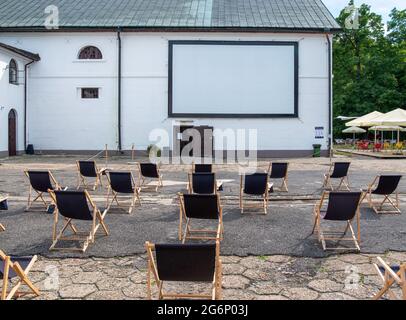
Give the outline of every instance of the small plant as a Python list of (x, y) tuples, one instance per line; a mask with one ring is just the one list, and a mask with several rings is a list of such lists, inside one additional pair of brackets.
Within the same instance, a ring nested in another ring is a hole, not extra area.
[(155, 145), (153, 144), (152, 144), (147, 147), (147, 153), (149, 157), (161, 157), (161, 149)]

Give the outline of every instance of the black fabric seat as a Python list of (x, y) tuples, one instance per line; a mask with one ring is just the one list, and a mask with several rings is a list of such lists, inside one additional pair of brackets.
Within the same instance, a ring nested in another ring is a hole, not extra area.
[(357, 211), (362, 193), (360, 192), (330, 192), (329, 196), (329, 200), (327, 210), (322, 218), (325, 220), (340, 221), (348, 221), (353, 219), (357, 212)]
[(282, 163), (274, 162), (276, 163), (272, 163), (271, 169), (270, 178), (275, 179), (281, 179), (286, 177), (288, 168), (288, 163)]
[(183, 196), (184, 202), (185, 214), (187, 218), (204, 219), (219, 219), (218, 196), (215, 194), (208, 195), (194, 194), (184, 194)]
[[(392, 271), (396, 273), (399, 272), (400, 268), (400, 266), (398, 265), (396, 266), (391, 266), (389, 267), (393, 270)], [(386, 271), (384, 267), (380, 266), (378, 267), (382, 274), (385, 274)]]
[(89, 208), (85, 192), (81, 191), (54, 191), (56, 198), (56, 202), (59, 213), (63, 216), (69, 219), (80, 220), (88, 221), (93, 220), (93, 215)]
[(193, 173), (192, 176), (192, 192), (198, 194), (210, 194), (214, 193), (216, 189), (216, 185), (215, 174), (213, 173)]
[(165, 281), (187, 281), (212, 282), (215, 274), (216, 256), (216, 244), (185, 244), (181, 245), (173, 244), (155, 244), (157, 269), (160, 280)]
[(379, 179), (378, 185), (375, 190), (372, 191), (372, 194), (381, 195), (389, 195), (395, 192), (402, 177), (401, 175), (381, 175)]
[(108, 171), (109, 179), (110, 181), (110, 185), (113, 191), (120, 193), (132, 194), (134, 193), (134, 189), (132, 183), (132, 176), (130, 172), (116, 172)]
[(245, 178), (244, 188), (243, 190), (245, 194), (252, 195), (261, 195), (265, 194), (267, 187), (267, 182), (268, 174), (266, 173), (255, 173), (251, 175), (246, 175)]
[(348, 175), (348, 171), (351, 163), (349, 162), (335, 162), (333, 171), (330, 176), (330, 178), (342, 178), (347, 176)]
[(197, 173), (212, 173), (212, 165), (210, 164), (194, 164), (194, 172)]
[(48, 190), (54, 190), (54, 186), (52, 185), (48, 171), (27, 171), (27, 173), (29, 177), (30, 183), (33, 189), (39, 192), (48, 192)]
[(80, 173), (82, 176), (96, 178), (98, 175), (96, 168), (95, 161), (78, 161)]
[[(13, 263), (17, 262), (21, 267), (24, 271), (30, 263), (33, 258), (33, 256), (21, 257), (15, 257), (11, 256), (10, 259), (12, 263)], [(4, 277), (4, 273), (5, 261), (0, 259), (0, 279), (3, 279)], [(11, 279), (17, 277), (17, 275), (13, 269), (11, 268), (9, 268), (8, 279)]]
[(143, 177), (152, 178), (159, 178), (159, 174), (158, 172), (157, 165), (152, 163), (140, 163), (141, 174)]

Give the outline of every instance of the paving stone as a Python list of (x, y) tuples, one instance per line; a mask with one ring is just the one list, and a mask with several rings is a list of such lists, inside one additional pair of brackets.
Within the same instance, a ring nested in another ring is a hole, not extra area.
[(87, 300), (125, 300), (127, 297), (120, 291), (110, 291), (100, 290), (102, 291), (95, 292), (86, 297)]
[(72, 282), (75, 284), (92, 284), (96, 283), (102, 279), (103, 279), (104, 275), (103, 273), (99, 271), (100, 272), (82, 272), (72, 277)]
[(386, 257), (381, 257), (385, 260), (387, 258), (397, 260), (398, 263), (406, 263), (406, 252), (389, 252)]
[(293, 259), (292, 258), (288, 256), (276, 255), (272, 256), (267, 257), (267, 261), (268, 261), (272, 263), (286, 263)]
[(281, 295), (260, 295), (255, 297), (255, 300), (289, 300), (288, 298)]
[(60, 289), (59, 293), (62, 298), (69, 298), (67, 299), (74, 298), (83, 298), (96, 291), (97, 291), (97, 287), (93, 284), (83, 284), (79, 285), (77, 284), (73, 284)]
[(343, 287), (343, 285), (328, 279), (325, 279), (321, 280), (317, 280), (311, 281), (308, 285), (309, 288), (323, 293), (328, 292), (335, 292), (340, 291)]
[(348, 295), (338, 292), (334, 293), (324, 293), (319, 296), (318, 300), (354, 300), (354, 298)]
[(223, 276), (222, 282), (223, 288), (230, 289), (242, 289), (246, 288), (249, 283), (249, 279), (239, 275), (225, 275), (227, 276)]
[(122, 289), (123, 294), (128, 298), (137, 299), (145, 299), (147, 295), (147, 289), (146, 285), (136, 284), (130, 284), (129, 286)]
[(275, 295), (279, 294), (282, 290), (282, 288), (270, 282), (255, 282), (255, 283), (250, 286), (249, 286), (248, 290), (250, 290), (259, 295)]
[(246, 290), (232, 289), (224, 289), (223, 291), (222, 289), (223, 299), (226, 300), (253, 300), (259, 297), (252, 292)]
[(131, 281), (127, 278), (116, 278), (106, 277), (96, 282), (97, 287), (101, 290), (107, 291), (116, 290), (120, 290), (126, 287), (131, 285)]
[(240, 262), (242, 258), (241, 257), (233, 256), (222, 256), (221, 259), (223, 264), (236, 263)]
[(243, 274), (246, 269), (246, 267), (242, 266), (243, 265), (232, 263), (234, 264), (224, 264), (222, 269), (223, 275), (238, 274)]
[(267, 281), (271, 280), (272, 276), (271, 276), (270, 272), (265, 271), (260, 269), (248, 269), (242, 274), (246, 277), (252, 280), (257, 281)]
[(354, 264), (361, 264), (370, 263), (371, 259), (370, 257), (365, 256), (358, 254), (346, 254), (348, 255), (343, 255), (338, 257), (338, 259), (344, 262)]
[(290, 299), (295, 300), (316, 300), (319, 294), (316, 291), (308, 289), (309, 288), (291, 288), (283, 290), (282, 294)]
[(252, 269), (264, 268), (268, 268), (270, 267), (270, 263), (267, 259), (267, 257), (249, 256), (251, 257), (248, 257), (241, 259), (240, 264), (247, 268)]

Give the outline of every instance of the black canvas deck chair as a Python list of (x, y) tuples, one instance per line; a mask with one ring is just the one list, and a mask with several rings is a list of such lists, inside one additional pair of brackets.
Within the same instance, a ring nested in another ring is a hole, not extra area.
[(189, 193), (202, 194), (212, 194), (217, 192), (218, 191), (217, 182), (216, 178), (215, 173), (189, 173), (188, 176), (188, 189)]
[[(7, 203), (8, 197), (4, 196), (0, 196), (0, 211), (3, 210), (8, 210), (8, 205)], [(5, 227), (0, 223), (0, 232), (5, 231)]]
[[(268, 202), (268, 197), (269, 191), (272, 187), (272, 185), (268, 183), (269, 176), (268, 173), (256, 173), (249, 175), (240, 175), (240, 183), (239, 206), (243, 214), (245, 208), (263, 208), (265, 214), (267, 214)], [(260, 201), (249, 203), (245, 203), (245, 195), (250, 197), (259, 198)]]
[[(219, 194), (183, 194), (179, 193), (180, 209), (179, 232), (179, 239), (184, 243), (188, 240), (222, 240), (223, 236), (223, 223), (222, 210)], [(198, 219), (207, 220), (213, 220), (217, 221), (217, 226), (216, 230), (199, 229), (201, 230), (191, 229), (191, 224), (192, 220), (200, 220)], [(184, 222), (185, 224), (184, 230), (182, 234)]]
[[(119, 208), (130, 213), (134, 210), (133, 209), (137, 202), (141, 206), (141, 201), (139, 196), (140, 188), (136, 187), (135, 180), (131, 172), (119, 172), (107, 171), (107, 177), (109, 184), (107, 195), (107, 210), (110, 210), (111, 206), (115, 202)], [(121, 198), (129, 198), (130, 204), (127, 206), (121, 202), (127, 200)]]
[[(148, 259), (147, 284), (147, 299), (152, 299), (151, 274), (153, 275), (158, 292), (157, 297), (159, 300), (184, 298), (193, 299), (205, 299), (220, 300), (222, 297), (222, 266), (220, 256), (219, 242), (217, 240), (216, 244), (154, 244), (146, 242), (146, 247)], [(181, 283), (188, 282), (199, 282), (211, 284), (211, 291), (205, 294), (191, 293), (181, 293), (165, 292), (164, 284), (168, 282), (177, 282)]]
[[(102, 180), (102, 176), (104, 173), (106, 169), (98, 169), (98, 168), (95, 161), (77, 161), (78, 175), (78, 181), (77, 190), (78, 190), (83, 186), (84, 189), (89, 189), (89, 186), (94, 192), (99, 186), (103, 186)], [(87, 179), (91, 178), (89, 179), (95, 179), (95, 181), (93, 185), (89, 185)]]
[[(7, 256), (4, 252), (0, 250), (0, 278), (3, 282), (0, 300), (9, 300), (29, 294), (33, 294), (38, 297), (40, 293), (28, 277), (29, 273), (37, 259), (37, 256), (27, 257), (15, 257)], [(31, 290), (23, 292), (19, 290), (22, 285), (26, 286)], [(10, 289), (9, 287), (13, 279), (17, 279), (17, 280)]]
[[(37, 207), (33, 208), (34, 203), (38, 201), (42, 203), (45, 208), (45, 212), (50, 208), (51, 202), (46, 201), (45, 196), (48, 192), (48, 190), (60, 190), (61, 188), (57, 182), (53, 175), (50, 171), (30, 171), (26, 170), (25, 174), (29, 180), (30, 184), (29, 191), (28, 202), (25, 211), (30, 211), (39, 210)], [(39, 209), (43, 211), (42, 207)], [(34, 192), (34, 196), (32, 195)]]
[[(372, 299), (376, 300), (380, 299), (383, 295), (388, 294), (389, 298), (393, 300), (406, 300), (406, 262), (400, 265), (394, 266), (390, 266), (384, 262), (383, 258), (377, 257), (378, 262), (374, 265), (383, 283), (383, 287)], [(399, 287), (402, 295), (402, 297), (400, 297), (391, 289), (396, 285)]]
[(279, 180), (283, 180), (281, 186), (277, 188), (273, 187), (273, 189), (276, 189), (276, 191), (284, 192), (288, 192), (288, 184), (287, 186), (288, 180), (288, 169), (289, 163), (275, 162), (269, 164), (268, 172), (269, 174), (269, 178), (273, 180), (275, 179)]
[(212, 164), (199, 164), (193, 163), (192, 166), (192, 173), (212, 173), (213, 171), (213, 169)]
[[(50, 250), (71, 251), (78, 251), (85, 252), (89, 244), (93, 243), (95, 240), (96, 233), (100, 226), (101, 226), (106, 236), (109, 233), (104, 221), (107, 210), (104, 210), (103, 213), (99, 210), (91, 198), (87, 190), (83, 191), (51, 191), (50, 194), (56, 206), (56, 210), (54, 211), (53, 240)], [(91, 223), (90, 230), (85, 232), (79, 232), (75, 225), (74, 226), (73, 221), (83, 221)], [(84, 242), (80, 247), (57, 247), (58, 242)], [(59, 213), (64, 219), (64, 223), (62, 228), (58, 233), (58, 227)], [(65, 233), (69, 227), (74, 234), (65, 236)]]
[[(366, 198), (370, 207), (378, 214), (400, 214), (401, 212), (399, 205), (399, 198), (397, 189), (402, 175), (381, 175), (381, 176), (377, 176), (374, 180), (369, 186), (367, 190), (363, 190), (365, 193), (364, 197)], [(379, 201), (374, 201), (372, 196), (383, 196), (383, 200)], [(388, 204), (390, 208), (383, 206)]]
[(160, 172), (160, 164), (150, 163), (137, 163), (139, 171), (138, 182), (139, 180), (139, 187), (144, 188), (146, 179), (151, 180), (157, 180), (157, 184), (155, 188), (156, 193), (160, 187), (163, 187), (163, 183), (162, 178), (163, 176)]
[[(324, 175), (323, 188), (327, 189), (332, 191), (337, 190), (337, 191), (342, 189), (342, 186), (345, 190), (350, 191), (350, 187), (348, 177), (348, 171), (351, 163), (349, 162), (335, 162), (330, 165), (329, 171), (325, 174)], [(334, 179), (339, 179), (339, 183), (336, 189), (334, 187), (332, 183), (333, 178)]]
[[(324, 192), (320, 201), (314, 208), (314, 224), (312, 234), (317, 233), (319, 241), (321, 242), (324, 250), (353, 250), (360, 251), (360, 205), (362, 192)], [(341, 222), (346, 224), (344, 231), (338, 230), (324, 229), (322, 226), (322, 221)], [(354, 244), (354, 246), (338, 247), (327, 247), (326, 243), (327, 241), (344, 242), (349, 242)], [(356, 221), (356, 235), (352, 225), (354, 218)], [(325, 210), (324, 203), (328, 197), (328, 205)], [(351, 235), (347, 236), (348, 231), (350, 231)]]

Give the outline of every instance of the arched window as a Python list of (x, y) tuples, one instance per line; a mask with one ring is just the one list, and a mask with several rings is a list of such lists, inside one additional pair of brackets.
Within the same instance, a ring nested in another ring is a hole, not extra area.
[(9, 64), (9, 83), (12, 84), (18, 84), (18, 67), (16, 61), (13, 59), (12, 59)]
[(93, 60), (102, 59), (103, 57), (101, 52), (97, 47), (93, 46), (88, 46), (81, 49), (81, 50), (78, 58), (81, 60), (89, 60), (89, 59)]

